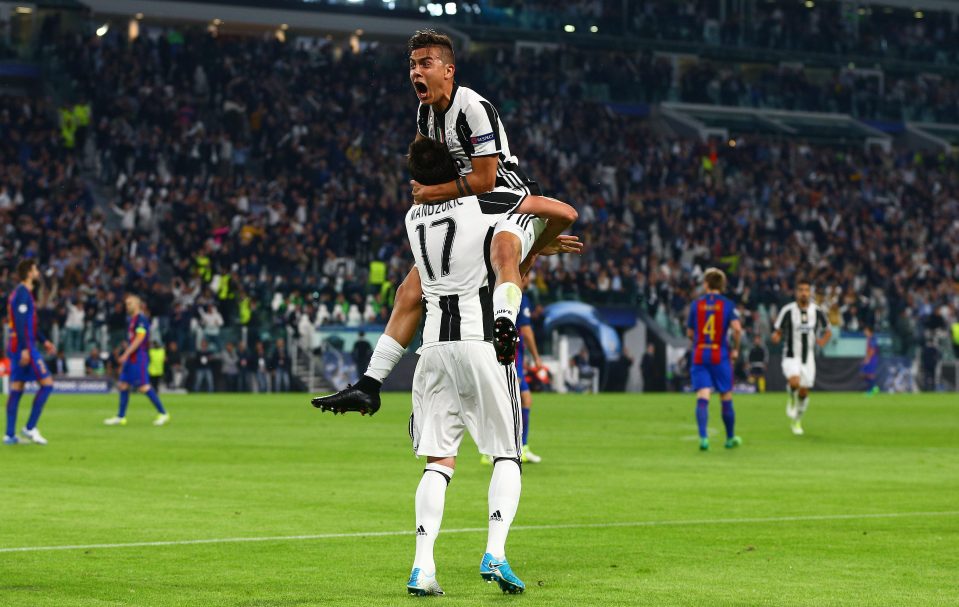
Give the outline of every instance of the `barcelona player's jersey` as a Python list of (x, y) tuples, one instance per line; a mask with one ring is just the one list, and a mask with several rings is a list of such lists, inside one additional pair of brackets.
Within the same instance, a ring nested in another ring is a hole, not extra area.
[(18, 353), (25, 349), (33, 349), (37, 347), (37, 343), (42, 340), (39, 330), (34, 300), (30, 291), (25, 285), (20, 284), (12, 292), (8, 299), (8, 320), (11, 331), (9, 346), (9, 352)]
[(132, 344), (137, 335), (142, 333), (144, 337), (139, 346), (131, 355), (129, 359), (131, 363), (145, 362), (149, 360), (148, 352), (149, 344), (149, 340), (150, 322), (146, 315), (141, 313), (130, 317), (128, 324), (128, 342)]
[(691, 304), (687, 326), (693, 333), (693, 364), (719, 364), (729, 360), (729, 350), (727, 336), (730, 323), (738, 318), (738, 314), (732, 301), (722, 295), (714, 294), (707, 294), (699, 297)]

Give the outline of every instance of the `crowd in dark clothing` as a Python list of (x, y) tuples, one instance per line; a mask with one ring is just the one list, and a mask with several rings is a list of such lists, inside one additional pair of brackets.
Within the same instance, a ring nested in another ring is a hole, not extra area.
[[(68, 39), (59, 43), (66, 67), (94, 111), (88, 146), (70, 151), (62, 146), (49, 103), (5, 96), (0, 113), (0, 212), (4, 232), (0, 241), (0, 283), (7, 291), (16, 259), (34, 255), (49, 273), (37, 296), (42, 325), (66, 325), (68, 310), (78, 318), (84, 344), (105, 330), (117, 344), (124, 330), (123, 292), (142, 293), (164, 341), (174, 341), (185, 355), (243, 340), (249, 350), (284, 335), (309, 350), (312, 326), (386, 322), (396, 286), (412, 263), (402, 220), (410, 197), (404, 154), (413, 134), (416, 104), (409, 88), (403, 48), (376, 45), (355, 54), (331, 44), (306, 45), (251, 38), (216, 38), (201, 32), (180, 36)], [(665, 324), (678, 325), (704, 266), (719, 263), (728, 269), (734, 294), (758, 327), (788, 297), (798, 272), (811, 274), (838, 325), (854, 329), (868, 322), (897, 332), (907, 344), (930, 313), (955, 317), (959, 256), (959, 165), (954, 158), (810, 146), (801, 143), (755, 141), (733, 148), (653, 135), (645, 120), (589, 101), (589, 85), (630, 86), (602, 75), (610, 70), (599, 60), (569, 70), (560, 53), (547, 52), (499, 69), (508, 56), (464, 55), (456, 67), (459, 81), (489, 97), (500, 111), (514, 154), (547, 194), (572, 203), (580, 212), (576, 229), (589, 247), (583, 257), (549, 258), (538, 266), (532, 290), (541, 301), (572, 299), (642, 307)], [(90, 185), (98, 179), (111, 192), (107, 206), (96, 202)], [(651, 56), (634, 69), (660, 70)], [(81, 179), (81, 164), (94, 174)]]

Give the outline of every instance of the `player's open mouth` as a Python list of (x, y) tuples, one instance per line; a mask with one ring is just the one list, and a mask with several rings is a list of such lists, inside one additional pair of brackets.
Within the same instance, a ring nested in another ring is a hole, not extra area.
[(414, 82), (413, 86), (416, 91), (418, 96), (422, 99), (426, 97), (428, 93), (428, 88), (425, 83), (420, 81), (421, 82)]

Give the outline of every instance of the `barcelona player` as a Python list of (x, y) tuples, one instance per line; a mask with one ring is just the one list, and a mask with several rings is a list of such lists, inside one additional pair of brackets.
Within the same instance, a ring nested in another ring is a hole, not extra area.
[[(705, 294), (699, 297), (691, 304), (687, 325), (687, 334), (693, 341), (693, 352), (691, 370), (692, 385), (697, 395), (697, 408), (696, 413), (700, 442), (700, 450), (709, 450), (709, 440), (707, 434), (709, 400), (713, 389), (721, 395), (723, 421), (726, 431), (725, 448), (734, 448), (742, 443), (741, 438), (735, 435), (735, 416), (732, 397), (733, 364), (738, 355), (742, 331), (741, 323), (733, 302), (722, 295), (726, 287), (726, 275), (717, 268), (708, 268), (704, 274)], [(729, 347), (728, 336), (731, 331), (734, 347)]]
[(122, 365), (121, 374), (117, 386), (120, 393), (119, 408), (117, 416), (104, 420), (105, 425), (126, 425), (126, 415), (131, 387), (146, 395), (159, 413), (152, 424), (162, 426), (169, 422), (170, 416), (165, 409), (150, 382), (148, 373), (150, 320), (145, 313), (140, 298), (132, 294), (125, 296), (125, 306), (129, 316), (128, 327), (128, 346), (118, 359)]
[(38, 327), (35, 305), (32, 293), (35, 283), (41, 276), (35, 259), (25, 259), (18, 264), (17, 273), (20, 283), (11, 293), (8, 300), (8, 318), (11, 335), (8, 347), (8, 355), (11, 361), (11, 387), (6, 406), (7, 419), (6, 430), (3, 440), (4, 445), (15, 445), (21, 442), (16, 433), (16, 425), (19, 403), (22, 397), (26, 382), (35, 381), (39, 384), (39, 389), (34, 398), (29, 418), (21, 433), (22, 439), (43, 446), (48, 442), (39, 432), (37, 425), (45, 404), (53, 389), (53, 379), (37, 345), (42, 344), (49, 354), (55, 351), (54, 345), (43, 337)]
[(880, 389), (877, 383), (877, 377), (879, 361), (879, 352), (877, 339), (871, 326), (864, 327), (864, 333), (867, 340), (866, 353), (862, 365), (862, 372), (866, 385), (866, 396), (872, 396), (878, 393)]

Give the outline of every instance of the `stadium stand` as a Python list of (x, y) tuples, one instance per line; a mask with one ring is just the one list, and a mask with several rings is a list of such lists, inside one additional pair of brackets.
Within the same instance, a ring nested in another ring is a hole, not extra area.
[[(122, 292), (143, 292), (163, 338), (188, 356), (206, 340), (212, 350), (243, 340), (251, 352), (288, 334), (295, 345), (313, 326), (383, 324), (410, 258), (401, 221), (409, 196), (403, 156), (413, 133), (414, 99), (403, 95), (407, 85), (403, 47), (372, 43), (355, 53), (319, 39), (299, 44), (252, 36), (216, 36), (202, 30), (176, 27), (128, 42), (125, 36), (62, 35), (54, 52), (72, 91), (59, 110), (48, 98), (0, 97), (0, 216), (2, 220), (0, 287), (8, 293), (17, 258), (35, 255), (50, 272), (38, 299), (42, 322), (69, 352), (117, 346), (123, 332)], [(731, 142), (686, 140), (665, 128), (647, 103), (676, 99), (714, 104), (841, 112), (865, 118), (959, 122), (959, 84), (948, 77), (924, 75), (885, 81), (880, 94), (874, 78), (839, 69), (813, 81), (802, 68), (770, 67), (749, 71), (735, 61), (717, 66), (704, 58), (679, 65), (653, 53), (620, 51), (616, 61), (599, 61), (590, 49), (539, 50), (501, 71), (513, 49), (495, 46), (460, 57), (459, 80), (488, 94), (503, 114), (515, 153), (545, 191), (578, 206), (577, 231), (590, 246), (583, 258), (552, 258), (537, 268), (532, 288), (538, 303), (571, 299), (642, 309), (675, 335), (681, 333), (685, 308), (705, 266), (719, 261), (727, 268), (749, 332), (769, 335), (770, 318), (784, 301), (798, 272), (812, 274), (834, 326), (854, 331), (873, 324), (894, 336), (893, 351), (911, 356), (929, 327), (954, 323), (959, 307), (954, 286), (959, 276), (959, 163), (955, 155), (910, 149), (812, 144), (801, 137), (758, 136)], [(786, 49), (816, 21), (787, 19), (771, 4), (757, 31), (739, 32), (724, 21), (722, 43), (739, 40)], [(663, 20), (688, 24), (663, 34), (680, 38), (702, 30), (695, 3), (646, 2), (627, 22), (641, 32)], [(878, 19), (852, 50), (875, 53), (874, 37), (902, 40), (911, 60), (939, 62), (941, 57), (913, 43), (915, 24)], [(580, 2), (583, 18), (619, 19), (622, 3)], [(836, 38), (824, 13), (821, 52)], [(93, 115), (89, 126), (73, 123), (87, 106)], [(925, 26), (948, 33), (949, 22), (929, 19)]]

